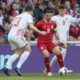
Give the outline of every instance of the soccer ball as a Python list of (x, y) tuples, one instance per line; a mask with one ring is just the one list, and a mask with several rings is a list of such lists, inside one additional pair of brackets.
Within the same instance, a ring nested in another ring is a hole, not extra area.
[(63, 75), (67, 73), (67, 69), (64, 67), (60, 69), (59, 72), (60, 75)]

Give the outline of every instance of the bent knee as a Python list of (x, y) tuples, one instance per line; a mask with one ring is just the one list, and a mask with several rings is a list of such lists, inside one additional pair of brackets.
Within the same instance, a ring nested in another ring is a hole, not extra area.
[(58, 46), (56, 47), (55, 48), (53, 51), (56, 55), (62, 54), (61, 53), (59, 46)]
[(43, 50), (42, 53), (44, 56), (45, 57), (49, 57), (49, 52), (47, 50)]

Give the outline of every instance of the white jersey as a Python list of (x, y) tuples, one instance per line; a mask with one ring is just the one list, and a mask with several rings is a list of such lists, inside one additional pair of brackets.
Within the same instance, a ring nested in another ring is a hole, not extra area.
[(12, 50), (14, 50), (18, 48), (21, 48), (27, 45), (28, 43), (28, 42), (24, 36), (24, 35), (26, 32), (29, 24), (32, 23), (33, 23), (33, 17), (29, 14), (27, 12), (23, 13), (15, 17), (11, 24), (10, 23), (11, 29), (8, 36), (8, 40), (11, 46)]
[(67, 41), (69, 29), (71, 22), (75, 21), (76, 19), (69, 15), (65, 14), (65, 16), (63, 16), (63, 17), (59, 15), (55, 16), (52, 17), (52, 21), (55, 21), (57, 25), (57, 28), (56, 28), (59, 35), (61, 41)]
[(26, 12), (21, 14), (17, 16), (16, 16), (10, 25), (11, 25), (11, 29), (9, 33), (9, 36), (11, 34), (12, 35), (19, 36), (23, 36), (27, 30), (28, 26), (28, 24), (33, 23), (33, 17), (29, 14)]

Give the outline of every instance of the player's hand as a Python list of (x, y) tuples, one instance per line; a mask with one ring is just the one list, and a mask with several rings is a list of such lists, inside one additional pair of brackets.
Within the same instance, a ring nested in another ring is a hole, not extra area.
[(41, 31), (42, 36), (43, 35), (46, 35), (48, 33), (44, 31)]

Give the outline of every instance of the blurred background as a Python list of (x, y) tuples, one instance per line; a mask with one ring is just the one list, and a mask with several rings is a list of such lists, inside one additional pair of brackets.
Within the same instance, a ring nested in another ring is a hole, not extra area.
[[(16, 15), (17, 15), (23, 12), (26, 5), (27, 6), (32, 6), (34, 14), (34, 24), (41, 20), (43, 16), (43, 13), (45, 9), (50, 8), (53, 10), (53, 15), (57, 15), (58, 13), (58, 9), (60, 4), (64, 4), (66, 8), (66, 14), (70, 14), (72, 16), (76, 18), (80, 18), (80, 0), (0, 0), (0, 42), (1, 44), (6, 43), (8, 43), (7, 39), (8, 33), (9, 32), (8, 29), (9, 25)], [(80, 22), (76, 23), (72, 23), (70, 27), (69, 33), (69, 37), (68, 40), (73, 41), (79, 41), (80, 39), (80, 27), (79, 29), (80, 25)], [(34, 33), (33, 37), (32, 35), (32, 41), (38, 40), (35, 38), (37, 37), (37, 33)]]

